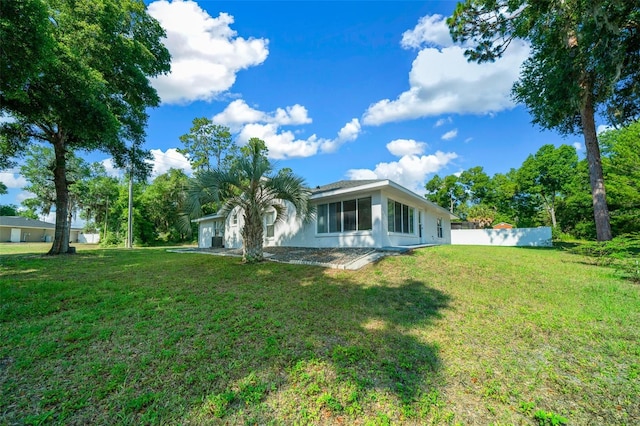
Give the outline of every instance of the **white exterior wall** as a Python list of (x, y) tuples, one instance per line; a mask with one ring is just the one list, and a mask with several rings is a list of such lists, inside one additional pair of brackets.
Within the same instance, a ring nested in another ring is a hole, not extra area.
[[(451, 244), (451, 230), (448, 212), (426, 206), (414, 197), (392, 190), (373, 189), (368, 192), (358, 192), (322, 198), (319, 204), (371, 197), (372, 219), (372, 230), (335, 233), (318, 233), (316, 219), (304, 224), (297, 218), (295, 210), (291, 204), (287, 202), (287, 216), (283, 222), (275, 222), (274, 237), (265, 239), (264, 246), (313, 247), (323, 248), (338, 247), (368, 247), (377, 248), (393, 246), (405, 246), (425, 244)], [(413, 234), (388, 233), (388, 198), (407, 205), (415, 209)], [(240, 232), (244, 223), (244, 219), (241, 211), (233, 210), (227, 217), (224, 223), (224, 248), (242, 248), (242, 240)], [(198, 247), (209, 249), (215, 228), (213, 217), (199, 222)], [(443, 238), (437, 238), (437, 218), (442, 218)], [(233, 214), (238, 216), (237, 225), (233, 224)], [(420, 216), (422, 220), (422, 237), (419, 231)]]
[[(400, 194), (383, 191), (382, 226), (381, 231), (382, 231), (384, 243), (382, 246), (404, 246), (426, 244), (451, 244), (451, 231), (449, 215), (436, 209), (428, 209), (423, 206), (419, 207), (416, 202), (409, 197), (404, 196)], [(414, 219), (414, 234), (394, 233), (388, 232), (388, 200), (390, 199), (414, 208), (415, 212)], [(438, 217), (442, 219), (443, 237), (438, 239), (437, 232), (437, 221)], [(422, 220), (422, 234), (421, 236), (419, 228), (421, 218)]]
[[(317, 233), (317, 227), (315, 219), (305, 224), (301, 223), (294, 214), (290, 214), (285, 223), (276, 224), (275, 231), (275, 238), (267, 245), (298, 247), (320, 247), (324, 248), (337, 247), (382, 247), (381, 242), (380, 223), (382, 219), (381, 198), (380, 191), (366, 193), (350, 194), (345, 196), (322, 199), (321, 204), (369, 197), (372, 197), (372, 230), (335, 233)], [(289, 211), (293, 210), (289, 204)]]
[(490, 229), (468, 230), (452, 230), (452, 244), (459, 245), (481, 245), (504, 246), (535, 246), (548, 247), (552, 246), (552, 233), (550, 227), (539, 227), (537, 228)]
[(91, 233), (87, 234), (81, 232), (78, 237), (78, 242), (81, 243), (91, 244), (95, 244), (99, 243), (100, 239), (100, 234), (96, 233)]

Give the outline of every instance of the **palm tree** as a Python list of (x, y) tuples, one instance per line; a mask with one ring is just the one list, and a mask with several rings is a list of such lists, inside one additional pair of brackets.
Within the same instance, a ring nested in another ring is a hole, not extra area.
[(296, 210), (296, 218), (305, 221), (309, 221), (313, 213), (309, 199), (311, 193), (305, 184), (304, 179), (293, 174), (290, 169), (284, 169), (275, 174), (273, 165), (267, 157), (267, 149), (265, 143), (257, 138), (251, 138), (246, 146), (241, 149), (242, 154), (231, 168), (201, 171), (191, 180), (186, 196), (186, 211), (192, 216), (202, 215), (202, 206), (213, 201), (219, 201), (223, 203), (220, 213), (226, 215), (236, 208), (240, 208), (244, 216), (244, 225), (241, 231), (243, 242), (243, 261), (247, 263), (259, 262), (263, 260), (263, 217), (267, 211), (276, 210), (275, 224), (286, 219), (286, 202), (292, 203)]

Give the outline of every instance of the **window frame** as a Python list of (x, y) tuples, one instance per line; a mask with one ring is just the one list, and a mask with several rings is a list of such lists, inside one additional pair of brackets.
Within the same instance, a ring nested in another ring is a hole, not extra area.
[(411, 206), (394, 200), (388, 197), (387, 202), (387, 224), (388, 222), (387, 231), (390, 233), (394, 233), (406, 235), (415, 235), (415, 226), (416, 208)]
[[(265, 229), (265, 238), (274, 238), (275, 236), (275, 224), (276, 212), (274, 211), (270, 211), (265, 213), (264, 217)], [(269, 223), (269, 219), (271, 219), (271, 223)], [(271, 235), (268, 234), (271, 233)]]
[(372, 209), (372, 197), (365, 197), (353, 198), (320, 204), (316, 205), (316, 234), (321, 235), (372, 231), (373, 224)]

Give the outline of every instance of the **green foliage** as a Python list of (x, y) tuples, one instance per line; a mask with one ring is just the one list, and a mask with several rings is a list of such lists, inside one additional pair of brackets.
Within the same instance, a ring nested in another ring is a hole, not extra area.
[(568, 423), (568, 419), (552, 412), (548, 412), (543, 410), (539, 410), (534, 414), (534, 418), (538, 421), (539, 426), (553, 426), (564, 425)]
[(18, 213), (17, 206), (10, 204), (8, 205), (0, 205), (0, 216), (18, 216)]
[(141, 195), (140, 204), (144, 206), (144, 210), (147, 215), (147, 220), (153, 224), (156, 233), (164, 236), (165, 240), (176, 242), (185, 241), (189, 233), (180, 229), (180, 225), (183, 214), (183, 207), (184, 195), (188, 182), (188, 176), (181, 170), (171, 168), (167, 173), (157, 176), (150, 185), (144, 188), (144, 192)]
[[(190, 133), (180, 136), (180, 140), (185, 147), (177, 150), (189, 159), (192, 167), (195, 172), (214, 169), (228, 169), (239, 153), (237, 145), (233, 142), (229, 127), (214, 124), (212, 120), (204, 117), (193, 119), (193, 125), (190, 130)], [(213, 167), (211, 163), (212, 159), (214, 162)]]
[[(78, 150), (101, 150), (112, 155), (117, 165), (125, 165), (125, 159), (142, 158), (132, 150), (143, 142), (147, 117), (146, 108), (159, 105), (160, 99), (148, 79), (170, 71), (170, 55), (162, 42), (165, 32), (157, 21), (147, 14), (145, 4), (140, 0), (80, 0), (71, 2), (58, 0), (28, 1), (22, 2), (2, 2), (3, 12), (0, 28), (3, 36), (13, 41), (6, 63), (3, 49), (2, 68), (19, 69), (24, 64), (17, 52), (26, 47), (26, 57), (31, 63), (24, 74), (19, 73), (0, 88), (0, 112), (10, 114), (16, 121), (0, 125), (0, 163), (9, 161), (9, 156), (19, 155), (34, 141), (52, 144), (56, 161), (51, 165), (55, 183), (56, 231), (50, 254), (67, 253), (69, 238), (66, 222), (69, 203), (69, 182), (73, 180), (67, 175), (66, 156)], [(4, 15), (5, 9), (14, 9), (15, 15)], [(40, 38), (46, 39), (41, 48), (30, 49), (40, 43)], [(2, 75), (15, 75), (5, 69)], [(131, 150), (126, 144), (127, 140), (132, 143)]]
[(556, 213), (557, 204), (560, 198), (566, 196), (567, 189), (574, 175), (578, 161), (578, 157), (574, 147), (566, 145), (556, 148), (552, 145), (544, 145), (534, 155), (530, 155), (524, 162), (518, 172), (518, 182), (520, 190), (530, 196), (532, 201), (540, 203), (548, 213), (551, 224), (555, 228), (557, 224)]
[(614, 268), (624, 277), (635, 282), (640, 282), (640, 233), (618, 236), (607, 242), (588, 242), (573, 249), (574, 253), (582, 254), (594, 258), (597, 264), (610, 266)]
[(513, 86), (514, 99), (526, 105), (535, 123), (544, 128), (557, 130), (563, 134), (582, 133), (585, 141), (597, 237), (600, 241), (612, 238), (594, 115), (600, 109), (606, 110), (610, 123), (628, 123), (638, 118), (640, 93), (640, 9), (636, 3), (623, 0), (573, 0), (558, 2), (528, 2), (524, 0), (467, 0), (458, 4), (448, 23), (454, 40), (464, 42), (471, 41), (471, 47), (465, 53), (471, 60), (479, 62), (492, 61), (501, 57), (511, 42), (516, 38), (527, 39), (532, 53), (522, 66), (520, 78)]
[[(54, 149), (48, 146), (33, 144), (26, 149), (25, 160), (20, 169), (21, 173), (29, 183), (23, 189), (35, 195), (35, 201), (24, 203), (45, 215), (49, 214), (52, 208), (56, 203), (57, 197), (54, 179), (54, 172), (56, 160)], [(77, 156), (70, 150), (65, 156), (67, 184), (69, 192), (67, 210), (69, 215), (75, 214), (79, 208), (84, 192), (83, 184), (90, 175), (91, 171), (88, 164), (81, 158)]]
[(269, 211), (275, 211), (275, 223), (285, 221), (286, 206), (283, 202), (289, 202), (294, 206), (297, 219), (305, 221), (311, 217), (312, 210), (309, 198), (310, 194), (303, 179), (288, 171), (274, 172), (273, 165), (267, 157), (268, 152), (265, 142), (257, 138), (252, 138), (241, 150), (242, 155), (237, 158), (230, 170), (219, 169), (200, 172), (190, 181), (186, 196), (185, 211), (190, 217), (202, 216), (203, 206), (215, 201), (223, 201), (220, 213), (226, 215), (235, 209), (242, 211), (244, 222), (241, 231), (243, 242), (243, 260), (248, 263), (263, 261), (263, 216)]

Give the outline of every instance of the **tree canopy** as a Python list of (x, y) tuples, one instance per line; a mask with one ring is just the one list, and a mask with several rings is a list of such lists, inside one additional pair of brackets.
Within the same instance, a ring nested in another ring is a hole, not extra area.
[(514, 39), (521, 38), (530, 41), (531, 55), (523, 65), (519, 81), (513, 87), (514, 100), (525, 103), (533, 118), (533, 122), (544, 128), (555, 129), (564, 134), (581, 132), (585, 140), (594, 213), (598, 240), (608, 240), (612, 237), (594, 115), (600, 110), (612, 123), (621, 124), (628, 123), (638, 118), (640, 94), (640, 7), (637, 2), (624, 0), (570, 0), (559, 2), (532, 2), (524, 0), (467, 0), (458, 4), (452, 17), (448, 21), (453, 39), (459, 41), (472, 41), (474, 45), (465, 52), (470, 60), (481, 62), (494, 60), (502, 55)]
[(214, 124), (212, 120), (204, 117), (199, 118), (195, 118), (189, 133), (180, 136), (180, 140), (185, 147), (177, 150), (188, 158), (194, 171), (196, 171), (226, 168), (230, 167), (232, 161), (239, 153), (238, 148), (233, 141), (228, 127)]
[[(53, 168), (56, 197), (56, 229), (50, 254), (67, 253), (69, 245), (69, 227), (66, 219), (69, 193), (66, 158), (68, 152), (78, 150), (100, 150), (111, 154), (118, 166), (126, 156), (128, 142), (138, 146), (143, 142), (147, 117), (146, 108), (159, 105), (160, 99), (147, 78), (168, 72), (170, 68), (170, 55), (161, 41), (165, 34), (159, 23), (147, 13), (143, 0), (27, 0), (28, 6), (39, 12), (32, 15), (25, 8), (17, 7), (19, 14), (2, 16), (2, 32), (12, 32), (16, 43), (3, 58), (2, 67), (3, 82), (0, 88), (0, 112), (10, 114), (16, 120), (0, 126), (1, 161), (7, 162), (11, 156), (21, 154), (30, 143), (40, 142), (53, 145), (55, 157)], [(5, 69), (22, 69), (22, 62), (14, 50), (38, 44), (32, 41), (33, 32), (47, 40), (43, 48), (30, 51), (30, 66), (9, 81), (5, 81)], [(6, 4), (19, 2), (1, 2), (4, 8)]]

